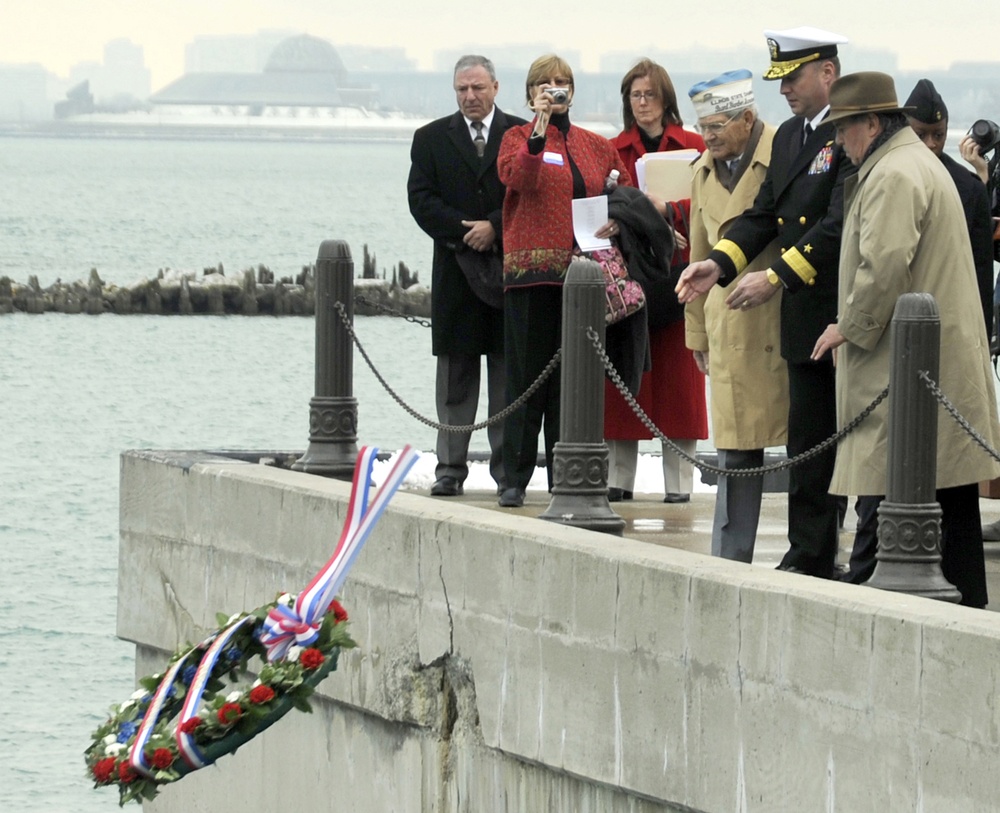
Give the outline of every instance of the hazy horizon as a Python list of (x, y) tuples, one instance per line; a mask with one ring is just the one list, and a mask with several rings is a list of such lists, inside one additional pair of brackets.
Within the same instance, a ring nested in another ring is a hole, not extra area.
[[(266, 29), (305, 33), (342, 45), (400, 47), (422, 70), (431, 69), (435, 50), (457, 49), (487, 53), (504, 45), (542, 43), (541, 47), (582, 53), (580, 71), (597, 71), (600, 57), (608, 52), (691, 49), (700, 45), (714, 49), (758, 45), (766, 59), (763, 29), (812, 25), (836, 31), (851, 40), (841, 51), (846, 71), (850, 71), (850, 47), (896, 53), (900, 71), (945, 69), (957, 61), (994, 61), (1000, 59), (1000, 27), (983, 3), (959, 0), (944, 6), (930, 0), (891, 0), (875, 5), (859, 0), (843, 0), (809, 13), (785, 1), (769, 0), (728, 8), (717, 16), (689, 5), (632, 0), (623, 19), (617, 7), (605, 5), (552, 13), (524, 0), (510, 0), (485, 23), (470, 6), (441, 0), (426, 0), (418, 7), (403, 0), (372, 0), (357, 7), (331, 9), (330, 0), (216, 0), (210, 3), (191, 0), (92, 0), (84, 4), (76, 0), (0, 0), (6, 24), (0, 28), (0, 63), (39, 64), (64, 79), (76, 63), (102, 61), (105, 43), (123, 37), (142, 47), (155, 91), (184, 73), (184, 47), (200, 36), (251, 35)], [(763, 66), (747, 66), (756, 72)]]

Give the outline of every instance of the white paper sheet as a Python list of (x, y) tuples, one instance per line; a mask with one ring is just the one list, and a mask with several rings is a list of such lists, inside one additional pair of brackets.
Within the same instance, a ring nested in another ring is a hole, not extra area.
[(594, 233), (608, 221), (608, 200), (606, 194), (594, 197), (584, 198), (576, 198), (572, 200), (572, 211), (574, 235), (577, 243), (582, 251), (587, 251), (611, 247), (610, 239), (594, 237)]

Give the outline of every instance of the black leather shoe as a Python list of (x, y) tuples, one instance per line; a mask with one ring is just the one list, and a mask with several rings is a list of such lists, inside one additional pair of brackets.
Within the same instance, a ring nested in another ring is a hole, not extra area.
[(664, 498), (663, 502), (671, 504), (686, 503), (690, 501), (690, 494), (686, 493), (667, 493)]
[(622, 489), (615, 487), (608, 487), (608, 502), (619, 502), (625, 500), (633, 500), (633, 491)]
[(783, 571), (796, 574), (809, 575), (806, 571), (792, 565), (780, 565), (776, 567), (776, 570)]
[(456, 478), (449, 476), (444, 476), (437, 479), (430, 489), (430, 496), (449, 497), (464, 495), (464, 488), (461, 482)]
[(500, 496), (498, 501), (499, 507), (522, 507), (524, 502), (525, 494), (524, 490), (514, 487), (509, 487)]

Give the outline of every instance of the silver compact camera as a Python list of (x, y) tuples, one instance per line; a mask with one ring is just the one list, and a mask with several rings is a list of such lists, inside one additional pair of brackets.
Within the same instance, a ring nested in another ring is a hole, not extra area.
[(551, 97), (554, 104), (566, 104), (569, 99), (569, 93), (568, 89), (561, 87), (550, 87), (545, 90), (545, 93)]

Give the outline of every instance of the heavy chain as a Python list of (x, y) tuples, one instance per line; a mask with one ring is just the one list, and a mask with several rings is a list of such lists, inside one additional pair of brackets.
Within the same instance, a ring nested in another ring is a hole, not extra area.
[(958, 411), (957, 409), (943, 393), (934, 380), (930, 378), (928, 371), (918, 371), (918, 376), (925, 384), (940, 404), (951, 416), (973, 439), (983, 449), (996, 460), (1000, 463), (1000, 456)]
[(430, 320), (410, 315), (368, 299), (361, 295), (355, 293), (355, 301), (386, 315), (403, 318), (406, 321), (429, 328), (433, 325)]
[(356, 334), (343, 304), (338, 301), (333, 304), (340, 316), (342, 322), (369, 368), (386, 391), (407, 413), (422, 423), (437, 430), (454, 433), (465, 433), (474, 432), (500, 422), (517, 409), (524, 405), (531, 396), (549, 377), (558, 366), (561, 359), (561, 349), (558, 349), (539, 375), (521, 396), (502, 410), (479, 423), (468, 425), (446, 425), (432, 420), (420, 414), (406, 403), (391, 387), (374, 365)]
[(611, 362), (601, 343), (599, 335), (592, 327), (588, 327), (587, 334), (609, 377), (635, 414), (647, 429), (678, 456), (704, 471), (726, 476), (745, 477), (760, 476), (790, 468), (818, 455), (837, 443), (854, 429), (887, 397), (889, 390), (888, 386), (856, 417), (840, 431), (808, 450), (794, 457), (781, 462), (755, 468), (737, 469), (727, 469), (703, 462), (686, 453), (671, 440), (665, 436), (647, 415), (635, 399)]

